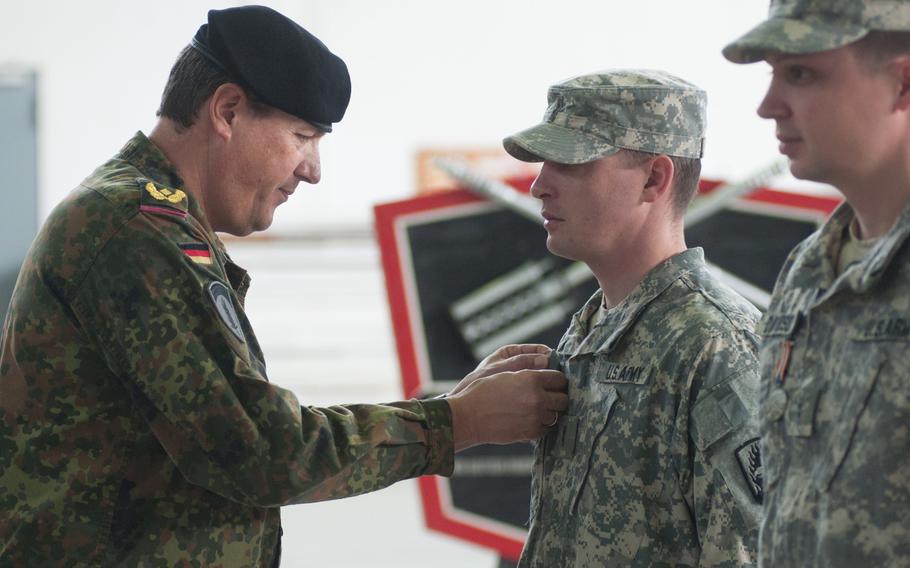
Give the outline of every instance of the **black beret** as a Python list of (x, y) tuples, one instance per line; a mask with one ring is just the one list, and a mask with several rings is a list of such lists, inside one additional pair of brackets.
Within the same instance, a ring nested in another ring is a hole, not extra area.
[(350, 79), (345, 62), (335, 55), (318, 39), (293, 21), (274, 10), (263, 6), (244, 6), (208, 12), (208, 23), (201, 26), (192, 41), (192, 47), (226, 71), (228, 75), (248, 89), (263, 102), (309, 122), (326, 132), (331, 132), (333, 123), (341, 120), (349, 103), (351, 87)]

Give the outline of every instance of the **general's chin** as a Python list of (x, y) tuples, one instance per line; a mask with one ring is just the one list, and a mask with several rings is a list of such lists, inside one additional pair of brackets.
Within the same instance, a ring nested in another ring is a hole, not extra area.
[(258, 232), (263, 231), (267, 229), (272, 225), (273, 221), (274, 211), (273, 214), (263, 219), (258, 220), (247, 234), (254, 232)]
[(220, 229), (216, 229), (216, 231), (226, 233), (238, 237), (244, 237), (249, 235), (255, 231), (252, 227), (232, 227), (230, 228)]
[(222, 231), (238, 237), (244, 237), (256, 232), (264, 231), (271, 226), (273, 219), (271, 215), (266, 218), (258, 219), (252, 219), (247, 225), (238, 225)]

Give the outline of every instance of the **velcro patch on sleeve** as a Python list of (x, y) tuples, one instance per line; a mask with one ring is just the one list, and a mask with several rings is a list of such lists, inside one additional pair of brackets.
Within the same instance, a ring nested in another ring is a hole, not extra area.
[(735, 450), (735, 454), (743, 475), (756, 503), (761, 504), (764, 496), (763, 485), (763, 468), (762, 464), (759, 437), (748, 441)]

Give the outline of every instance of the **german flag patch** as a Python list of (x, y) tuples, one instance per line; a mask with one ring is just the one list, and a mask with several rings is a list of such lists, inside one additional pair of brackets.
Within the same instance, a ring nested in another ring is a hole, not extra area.
[(210, 248), (207, 244), (197, 243), (186, 243), (184, 244), (179, 244), (179, 246), (188, 257), (194, 262), (200, 264), (211, 265), (212, 261)]

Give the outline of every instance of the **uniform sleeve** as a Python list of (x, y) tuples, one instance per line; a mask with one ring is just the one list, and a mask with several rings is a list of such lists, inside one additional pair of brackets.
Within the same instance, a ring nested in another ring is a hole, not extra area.
[(76, 317), (95, 341), (158, 440), (183, 475), (194, 484), (240, 503), (265, 507), (338, 498), (376, 490), (400, 480), (427, 474), (451, 475), (454, 463), (451, 416), (446, 400), (400, 402), (384, 405), (353, 405), (322, 408), (302, 407), (292, 392), (268, 383), (251, 361), (242, 336), (231, 332), (237, 327), (224, 324), (209, 288), (217, 276), (191, 262), (171, 238), (157, 232), (154, 225), (140, 215), (108, 242), (79, 286), (72, 304)]
[(696, 523), (701, 550), (699, 566), (707, 567), (756, 565), (757, 541), (762, 498), (762, 475), (757, 413), (757, 393), (759, 370), (756, 355), (756, 339), (753, 335), (714, 338), (701, 353), (693, 369), (696, 398), (690, 413), (690, 490), (686, 492)]

